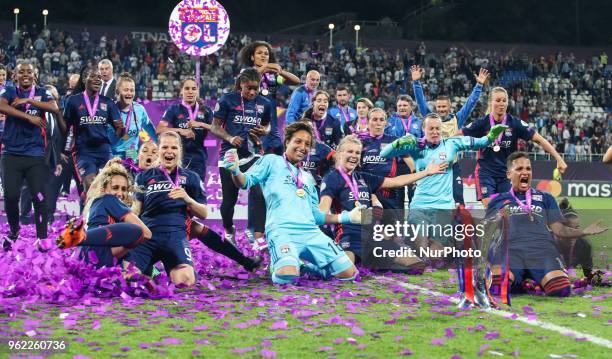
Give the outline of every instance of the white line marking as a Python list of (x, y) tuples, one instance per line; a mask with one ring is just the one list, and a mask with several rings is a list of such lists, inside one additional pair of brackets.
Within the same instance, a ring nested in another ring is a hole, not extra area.
[[(612, 349), (612, 341), (609, 340), (573, 330), (573, 329), (538, 320), (531, 320), (526, 317), (507, 311), (495, 309), (489, 309), (484, 311), (491, 314), (499, 316), (503, 318), (521, 322), (530, 325), (557, 332), (565, 336), (570, 336), (576, 338), (585, 338), (592, 343)], [(415, 290), (431, 296), (440, 297), (446, 297), (457, 305), (460, 300), (445, 294), (422, 287), (418, 285), (402, 282), (398, 280), (384, 277), (377, 277), (384, 281), (393, 283), (408, 289)], [(510, 318), (515, 315), (516, 315), (516, 318)]]

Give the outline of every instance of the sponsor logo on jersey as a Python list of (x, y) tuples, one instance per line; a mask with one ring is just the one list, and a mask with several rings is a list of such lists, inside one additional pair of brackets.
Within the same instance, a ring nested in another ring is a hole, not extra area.
[[(523, 209), (520, 206), (516, 205), (509, 205), (508, 208), (510, 214), (524, 213)], [(537, 205), (532, 204), (531, 207), (531, 212), (535, 214), (541, 214), (543, 211), (542, 207)]]
[[(358, 196), (359, 194), (359, 200), (364, 200), (369, 201), (370, 199), (370, 195), (369, 191), (359, 191)], [(348, 199), (351, 201), (354, 201), (355, 199), (354, 195), (352, 191), (349, 191)]]
[(439, 155), (439, 159), (442, 161), (446, 161), (447, 156), (446, 153), (447, 152), (440, 152)]
[(79, 124), (82, 125), (105, 125), (107, 122), (107, 118), (103, 116), (92, 116), (94, 117), (86, 116), (81, 116)]
[(100, 103), (100, 109), (104, 111), (107, 111), (107, 104), (103, 103)]
[(302, 166), (301, 167), (306, 170), (311, 170), (316, 168), (316, 162), (312, 161), (303, 161), (301, 162)]
[(386, 162), (386, 158), (384, 158), (378, 155), (364, 155), (362, 159), (363, 163), (382, 163)]
[(258, 124), (258, 120), (259, 120), (257, 116), (250, 116), (236, 115), (234, 118), (233, 122), (237, 124), (251, 125), (254, 126)]

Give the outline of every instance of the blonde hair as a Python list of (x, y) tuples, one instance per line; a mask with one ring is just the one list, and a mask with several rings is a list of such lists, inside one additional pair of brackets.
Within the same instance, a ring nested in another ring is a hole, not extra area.
[(378, 112), (382, 113), (385, 121), (387, 120), (387, 115), (385, 111), (382, 108), (376, 107), (368, 111), (368, 117), (367, 115), (368, 121), (370, 120), (373, 113)]
[(124, 72), (118, 77), (115, 91), (118, 96), (119, 94), (119, 92), (122, 85), (126, 82), (132, 82), (135, 86), (135, 81), (131, 74), (127, 72)]
[(344, 147), (350, 144), (354, 144), (363, 147), (362, 143), (357, 136), (353, 135), (348, 135), (343, 138), (338, 145), (336, 149), (336, 153), (337, 151), (338, 153), (343, 151)]
[[(82, 217), (86, 221), (92, 204), (95, 200), (103, 195), (106, 187), (114, 176), (122, 176), (128, 181), (128, 192), (134, 192), (132, 177), (126, 168), (122, 164), (122, 159), (115, 157), (107, 162), (104, 168), (103, 167), (93, 181), (87, 193), (87, 198)], [(129, 195), (126, 205), (131, 206), (132, 199)]]
[[(180, 152), (178, 159), (177, 165), (178, 167), (182, 167), (183, 151), (184, 151), (182, 143), (182, 139), (180, 135), (176, 132), (172, 130), (171, 130), (160, 133), (158, 136), (158, 154), (160, 151), (160, 147), (162, 138), (167, 137), (176, 138), (179, 144)], [(161, 163), (161, 158), (159, 160)]]
[(486, 113), (488, 114), (492, 113), (492, 105), (494, 94), (499, 93), (504, 93), (506, 97), (507, 100), (508, 98), (508, 92), (502, 87), (495, 87), (490, 90), (488, 105)]

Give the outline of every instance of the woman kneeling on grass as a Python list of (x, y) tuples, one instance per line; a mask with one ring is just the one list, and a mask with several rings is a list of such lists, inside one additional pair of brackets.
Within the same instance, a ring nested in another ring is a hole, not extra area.
[[(315, 272), (325, 278), (335, 277), (342, 280), (353, 280), (357, 274), (357, 269), (342, 249), (319, 229), (319, 225), (333, 223), (360, 223), (361, 213), (365, 206), (360, 206), (338, 214), (328, 214), (319, 210), (317, 191), (313, 177), (301, 168), (300, 163), (305, 159), (314, 143), (313, 129), (307, 123), (297, 122), (285, 127), (285, 153), (281, 156), (273, 154), (263, 155), (245, 174), (240, 171), (236, 150), (227, 151), (224, 158), (224, 167), (231, 172), (233, 180), (237, 187), (244, 189), (260, 184), (262, 188), (266, 205), (266, 236), (271, 257), (272, 282), (279, 284), (287, 284), (298, 278), (301, 271)], [(309, 261), (308, 265), (303, 265), (302, 259)]]
[(124, 257), (130, 249), (151, 238), (151, 232), (147, 227), (129, 208), (132, 201), (129, 194), (133, 190), (131, 177), (118, 158), (108, 162), (95, 178), (87, 194), (87, 202), (84, 209), (83, 216), (84, 220), (71, 220), (63, 232), (57, 239), (57, 244), (61, 248), (81, 247), (81, 257), (85, 260), (94, 263), (98, 268), (114, 266), (116, 262)]

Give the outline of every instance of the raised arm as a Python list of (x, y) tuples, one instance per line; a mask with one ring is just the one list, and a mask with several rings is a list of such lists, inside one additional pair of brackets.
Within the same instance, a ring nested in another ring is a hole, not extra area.
[(483, 88), (484, 84), (489, 76), (489, 71), (483, 68), (481, 68), (478, 75), (474, 75), (477, 83), (474, 87), (469, 97), (466, 102), (462, 107), (457, 113), (458, 127), (461, 128), (473, 110), (477, 103)]
[(386, 158), (398, 157), (402, 157), (406, 155), (410, 155), (417, 150), (417, 140), (415, 136), (409, 133), (404, 136), (395, 140), (390, 144), (389, 144), (382, 149), (380, 156)]
[(416, 101), (420, 112), (422, 116), (426, 116), (427, 114), (431, 112), (427, 104), (424, 94), (422, 86), (419, 80), (420, 80), (423, 74), (423, 69), (418, 65), (413, 65), (410, 70), (411, 70), (411, 76), (413, 84), (413, 89)]

